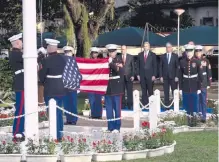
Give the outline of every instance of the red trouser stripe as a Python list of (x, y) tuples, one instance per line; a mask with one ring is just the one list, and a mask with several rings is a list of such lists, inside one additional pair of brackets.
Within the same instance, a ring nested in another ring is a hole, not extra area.
[[(21, 98), (19, 112), (18, 116), (20, 116), (22, 113), (24, 105), (24, 91), (21, 91)], [(14, 136), (18, 133), (20, 125), (20, 119), (22, 118), (18, 118), (17, 121), (16, 126), (16, 130), (14, 134)]]

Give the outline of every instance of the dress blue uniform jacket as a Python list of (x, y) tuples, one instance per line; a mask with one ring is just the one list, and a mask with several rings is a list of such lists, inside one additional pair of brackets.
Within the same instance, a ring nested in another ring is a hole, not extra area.
[(14, 75), (14, 80), (13, 87), (14, 91), (20, 91), (24, 90), (24, 72), (19, 73), (21, 74), (15, 75), (15, 72), (19, 70), (23, 70), (23, 58), (22, 56), (23, 54), (20, 49), (13, 48), (11, 52), (9, 54), (9, 62), (12, 68), (12, 70), (15, 76)]

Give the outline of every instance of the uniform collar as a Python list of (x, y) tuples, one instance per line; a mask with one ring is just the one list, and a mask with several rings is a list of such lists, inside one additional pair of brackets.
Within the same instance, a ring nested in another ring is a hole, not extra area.
[(56, 52), (51, 52), (53, 53), (49, 53), (49, 55), (56, 55), (58, 53)]
[(12, 48), (13, 51), (21, 51), (21, 49), (16, 48)]

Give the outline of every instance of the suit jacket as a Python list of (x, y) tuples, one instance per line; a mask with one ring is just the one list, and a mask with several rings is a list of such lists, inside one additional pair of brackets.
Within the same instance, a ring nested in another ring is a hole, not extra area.
[(156, 54), (150, 51), (149, 52), (145, 63), (144, 58), (144, 52), (142, 52), (138, 54), (137, 69), (137, 76), (138, 74), (141, 78), (144, 77), (151, 80), (152, 76), (156, 76), (157, 74), (157, 61), (156, 56), (157, 58)]
[(173, 53), (172, 52), (171, 57), (169, 62), (168, 64), (167, 56), (166, 52), (165, 54), (161, 56), (160, 65), (160, 70), (159, 68), (160, 73), (159, 73), (161, 78), (162, 76), (164, 80), (165, 79), (175, 79), (173, 78), (178, 77), (178, 71), (179, 63), (178, 59), (179, 60), (177, 55)]
[[(128, 54), (126, 54), (125, 63), (123, 61), (123, 66), (124, 74), (126, 78), (126, 80), (130, 80), (131, 77), (134, 77), (135, 73), (134, 68), (135, 68), (134, 63), (134, 59), (132, 55)], [(121, 53), (120, 58), (122, 61), (123, 59), (122, 60), (123, 55)]]

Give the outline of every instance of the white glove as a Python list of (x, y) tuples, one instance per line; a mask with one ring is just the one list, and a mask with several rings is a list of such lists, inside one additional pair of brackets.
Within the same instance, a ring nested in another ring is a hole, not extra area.
[(163, 84), (163, 77), (160, 77), (160, 80)]
[(178, 77), (175, 77), (175, 82), (178, 82), (179, 81)]
[(211, 86), (207, 86), (207, 89), (211, 88), (209, 87)]
[(138, 75), (137, 77), (140, 82), (140, 76)]
[(182, 95), (182, 90), (181, 91), (180, 89), (179, 94)]
[(199, 90), (198, 89), (197, 94), (200, 94), (201, 92), (201, 90)]
[(80, 90), (77, 90), (77, 94), (80, 93)]
[(111, 63), (112, 62), (112, 58), (110, 57), (109, 56), (108, 62)]

